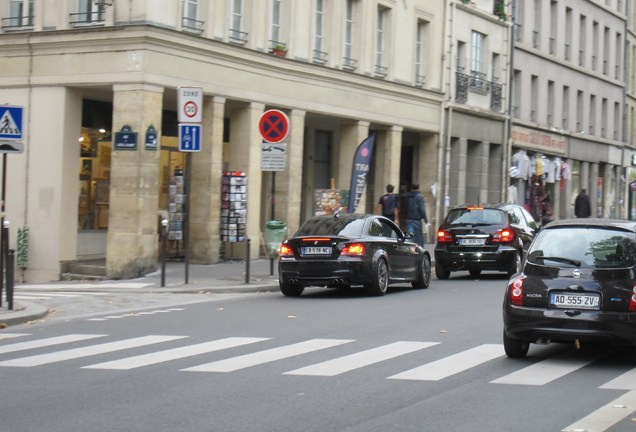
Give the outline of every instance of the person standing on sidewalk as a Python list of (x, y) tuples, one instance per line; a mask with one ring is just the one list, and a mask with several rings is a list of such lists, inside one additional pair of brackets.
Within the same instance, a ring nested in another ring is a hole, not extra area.
[(386, 189), (387, 193), (385, 194), (379, 199), (377, 207), (377, 213), (381, 214), (389, 219), (394, 222), (398, 220), (399, 204), (399, 196), (393, 193), (395, 187), (391, 184), (387, 184)]
[(415, 242), (424, 247), (424, 241), (422, 229), (422, 219), (428, 225), (428, 220), (426, 215), (424, 198), (422, 194), (419, 190), (419, 184), (413, 184), (411, 190), (407, 195), (407, 201), (408, 205), (406, 213), (406, 230), (414, 234)]
[(574, 213), (577, 218), (587, 218), (591, 216), (591, 206), (589, 197), (586, 193), (586, 189), (581, 189), (580, 193), (577, 196), (575, 200)]

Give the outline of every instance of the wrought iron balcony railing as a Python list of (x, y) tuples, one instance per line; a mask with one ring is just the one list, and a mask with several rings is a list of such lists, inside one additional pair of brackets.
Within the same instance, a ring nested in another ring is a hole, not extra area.
[(193, 18), (184, 16), (183, 18), (182, 16), (182, 25), (183, 29), (193, 32), (198, 33), (202, 33), (203, 31), (204, 23), (206, 22)]
[(34, 16), (17, 16), (13, 17), (1, 18), (1, 26), (3, 30), (23, 30), (27, 28), (32, 28), (34, 24)]
[(490, 82), (486, 80), (486, 74), (476, 71), (471, 71), (470, 80), (470, 90), (484, 95), (489, 93), (490, 88)]
[(95, 26), (100, 25), (104, 25), (105, 21), (105, 12), (103, 11), (91, 12), (70, 13), (70, 24), (74, 27), (87, 25), (91, 25)]

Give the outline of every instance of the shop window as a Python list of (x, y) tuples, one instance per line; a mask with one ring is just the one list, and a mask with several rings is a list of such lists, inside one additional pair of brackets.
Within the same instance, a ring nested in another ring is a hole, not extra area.
[(78, 230), (96, 230), (108, 228), (108, 216), (111, 160), (111, 152), (112, 146), (110, 132), (103, 129), (82, 128), (79, 140), (80, 152), (79, 184), (78, 225)]

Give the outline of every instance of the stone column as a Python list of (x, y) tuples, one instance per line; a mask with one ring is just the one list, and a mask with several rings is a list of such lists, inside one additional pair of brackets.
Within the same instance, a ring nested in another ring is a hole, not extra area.
[(395, 188), (394, 193), (399, 193), (400, 165), (403, 127), (399, 126), (391, 126), (388, 130), (378, 135), (371, 166), (373, 173), (373, 196), (367, 194), (370, 200), (371, 205), (367, 207), (369, 211), (375, 213), (377, 208), (377, 204), (381, 196), (386, 193), (386, 186), (391, 183)]
[(599, 190), (598, 186), (599, 170), (599, 163), (590, 163), (589, 165), (590, 169), (589, 180), (590, 187), (588, 193), (590, 198), (591, 210), (591, 217), (598, 217), (598, 209), (601, 204), (602, 206), (602, 198), (600, 202), (598, 195)]
[(478, 148), (478, 152), (480, 160), (477, 167), (478, 168), (479, 182), (480, 187), (479, 192), (479, 203), (485, 203), (489, 202), (489, 184), (490, 162), (490, 142), (481, 142), (477, 144)]
[[(360, 143), (369, 136), (369, 129), (370, 123), (365, 121), (357, 121), (355, 122), (343, 124), (340, 140), (337, 151), (337, 155), (338, 161), (336, 165), (335, 181), (336, 189), (350, 190), (351, 175), (353, 160), (357, 148)], [(355, 212), (362, 213), (366, 211), (366, 201), (363, 192), (362, 197)]]
[(258, 258), (260, 251), (260, 239), (261, 225), (260, 221), (261, 207), (262, 175), (261, 166), (262, 138), (259, 131), (259, 121), (264, 111), (265, 105), (260, 103), (249, 103), (238, 106), (232, 110), (230, 132), (229, 170), (245, 172), (247, 179), (247, 190), (248, 194), (247, 203), (247, 218), (246, 235), (251, 241), (250, 258)]
[(162, 109), (163, 87), (141, 84), (119, 84), (114, 86), (113, 109), (113, 135), (126, 124), (137, 134), (137, 150), (113, 150), (111, 158), (111, 174), (108, 236), (107, 241), (107, 276), (112, 279), (128, 279), (138, 277), (156, 269), (157, 265), (158, 241), (157, 229), (160, 185), (160, 152), (156, 150), (146, 150), (144, 144), (145, 133), (150, 124), (159, 129), (162, 121)]
[(466, 203), (466, 180), (467, 154), (468, 140), (465, 138), (459, 138), (457, 141), (457, 171), (451, 175), (457, 175), (457, 204)]
[(279, 177), (282, 181), (277, 181), (277, 193), (281, 192), (276, 198), (276, 211), (277, 215), (281, 215), (281, 219), (287, 223), (287, 231), (289, 236), (297, 231), (301, 223), (302, 182), (304, 154), (304, 137), (305, 121), (306, 111), (293, 109), (289, 114), (290, 120), (290, 130), (287, 139), (287, 171), (277, 173), (277, 180)]
[(614, 178), (614, 166), (608, 163), (604, 164), (603, 171), (603, 176), (604, 180), (603, 187), (602, 206), (603, 206), (602, 217), (608, 218), (616, 216), (612, 214), (612, 208), (615, 204), (615, 192), (611, 188)]
[(194, 264), (207, 264), (219, 262), (220, 240), (220, 224), (222, 164), (223, 148), (223, 127), (225, 103), (225, 97), (206, 97), (204, 101), (202, 125), (202, 146), (201, 151), (192, 155), (192, 170), (190, 204), (190, 256)]

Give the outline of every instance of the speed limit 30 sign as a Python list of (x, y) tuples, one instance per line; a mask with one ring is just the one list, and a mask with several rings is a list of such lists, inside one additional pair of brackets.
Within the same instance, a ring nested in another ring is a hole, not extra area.
[(179, 123), (202, 123), (202, 111), (203, 91), (201, 87), (184, 87), (180, 86), (178, 89), (178, 119)]

